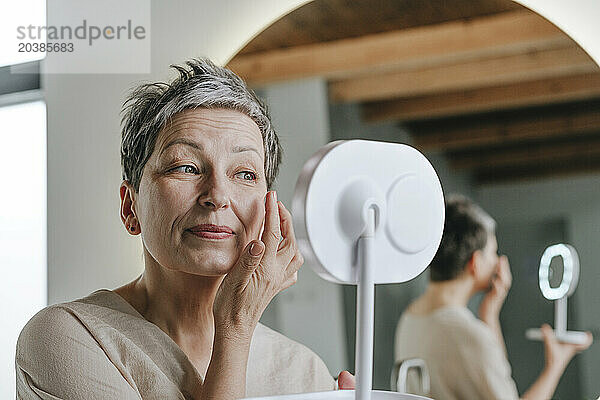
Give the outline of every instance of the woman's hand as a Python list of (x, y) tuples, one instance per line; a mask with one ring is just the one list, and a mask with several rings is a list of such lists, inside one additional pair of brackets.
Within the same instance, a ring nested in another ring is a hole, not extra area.
[(347, 371), (342, 371), (339, 375), (337, 381), (339, 390), (354, 390), (356, 385), (356, 381), (354, 376), (349, 372)]
[(556, 338), (552, 329), (548, 324), (544, 324), (541, 328), (544, 342), (545, 354), (545, 360), (546, 368), (559, 370), (561, 374), (567, 366), (572, 358), (579, 352), (587, 349), (592, 344), (593, 340), (592, 334), (590, 332), (586, 332), (588, 337), (585, 343), (581, 344), (562, 343)]
[(479, 312), (480, 319), (489, 324), (495, 323), (498, 319), (500, 311), (506, 298), (512, 283), (512, 277), (509, 264), (508, 259), (504, 254), (498, 258), (496, 266), (495, 276), (492, 280), (490, 289), (484, 297), (480, 305)]
[(298, 270), (303, 263), (303, 259), (297, 248), (292, 225), (292, 216), (276, 198), (275, 192), (268, 192), (266, 199), (264, 227), (261, 241), (253, 240), (246, 247), (234, 266), (223, 280), (217, 292), (213, 306), (215, 330), (211, 360), (203, 383), (192, 397), (203, 400), (231, 400), (245, 397), (247, 363), (251, 339), (255, 328), (264, 310), (275, 295), (296, 282)]
[(261, 241), (253, 240), (247, 245), (236, 264), (224, 279), (218, 290), (214, 303), (215, 329), (219, 334), (241, 338), (250, 339), (257, 324), (264, 310), (276, 294), (296, 283), (298, 270), (304, 262), (303, 258), (297, 247), (292, 224), (292, 216), (282, 203), (277, 201), (275, 191), (267, 192), (266, 198), (264, 228)]
[(530, 388), (523, 394), (522, 399), (535, 400), (549, 399), (553, 396), (559, 381), (565, 369), (575, 354), (588, 348), (593, 343), (593, 338), (590, 332), (586, 332), (588, 337), (586, 342), (582, 344), (578, 344), (562, 343), (557, 340), (552, 329), (548, 324), (544, 324), (541, 328), (544, 342), (545, 352), (545, 368)]

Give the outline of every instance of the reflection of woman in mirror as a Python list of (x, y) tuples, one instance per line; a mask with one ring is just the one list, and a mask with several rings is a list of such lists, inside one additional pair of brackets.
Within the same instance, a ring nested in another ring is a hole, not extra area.
[[(396, 361), (411, 358), (422, 358), (430, 371), (432, 398), (454, 400), (515, 399), (519, 397), (516, 386), (512, 378), (499, 319), (499, 314), (510, 288), (512, 279), (508, 259), (504, 256), (498, 256), (494, 220), (476, 204), (461, 196), (449, 196), (446, 202), (445, 225), (441, 244), (430, 266), (430, 282), (424, 294), (411, 304), (401, 318), (396, 334), (395, 351)], [(542, 328), (545, 348), (545, 367), (537, 379), (522, 397), (530, 400), (551, 398), (565, 369), (575, 354), (588, 348), (593, 341), (589, 331), (587, 343), (580, 345), (560, 343), (549, 326), (545, 324)], [(479, 319), (475, 317), (467, 307), (469, 301), (477, 292), (486, 292), (479, 309)]]
[(281, 149), (265, 107), (238, 76), (205, 60), (194, 60), (177, 69), (179, 75), (173, 82), (144, 84), (134, 90), (124, 105), (121, 154), (124, 180), (120, 187), (121, 219), (129, 235), (141, 235), (145, 270), (137, 279), (115, 290), (99, 290), (84, 298), (44, 309), (31, 319), (20, 335), (16, 354), (17, 398), (70, 399), (231, 399), (249, 396), (331, 390), (335, 383), (321, 359), (305, 347), (258, 323), (263, 311), (276, 294), (295, 283), (303, 259), (296, 246), (291, 215), (271, 190), (281, 159)]

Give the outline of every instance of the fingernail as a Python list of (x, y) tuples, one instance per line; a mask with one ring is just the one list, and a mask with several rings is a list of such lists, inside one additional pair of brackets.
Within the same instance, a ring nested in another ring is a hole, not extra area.
[(261, 254), (262, 252), (263, 247), (261, 243), (259, 242), (255, 242), (251, 245), (250, 250), (250, 254), (254, 256), (257, 256)]
[(277, 201), (277, 192), (275, 191), (271, 192), (273, 193), (273, 197), (276, 203)]

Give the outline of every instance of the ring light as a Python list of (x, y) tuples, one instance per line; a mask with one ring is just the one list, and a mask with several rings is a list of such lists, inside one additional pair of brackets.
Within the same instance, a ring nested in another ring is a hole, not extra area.
[[(567, 331), (567, 298), (572, 295), (577, 287), (580, 267), (578, 255), (574, 247), (567, 244), (556, 244), (548, 247), (544, 252), (540, 260), (539, 273), (539, 286), (543, 296), (547, 299), (555, 302), (555, 318), (554, 329), (556, 338), (562, 342), (568, 343), (583, 344), (588, 340), (586, 333), (577, 331)], [(551, 261), (556, 257), (560, 257), (563, 262), (563, 269), (561, 281), (558, 287), (552, 287), (550, 284)], [(544, 340), (540, 329), (533, 328), (526, 331), (526, 337), (531, 340)]]
[[(548, 247), (544, 252), (540, 261), (539, 274), (539, 281), (540, 289), (545, 298), (549, 300), (556, 300), (572, 294), (577, 286), (579, 270), (579, 261), (577, 253), (572, 246), (563, 244), (557, 244)], [(551, 287), (549, 279), (550, 277), (550, 268), (551, 262), (554, 257), (561, 257), (564, 265), (563, 274), (560, 285), (555, 288)]]

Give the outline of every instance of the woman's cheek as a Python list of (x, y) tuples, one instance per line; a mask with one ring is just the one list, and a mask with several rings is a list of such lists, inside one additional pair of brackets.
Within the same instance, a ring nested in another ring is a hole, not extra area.
[(258, 239), (262, 229), (265, 213), (264, 196), (259, 196), (255, 195), (251, 196), (240, 197), (236, 202), (231, 205), (233, 209), (242, 223), (247, 236), (246, 242), (256, 239)]

